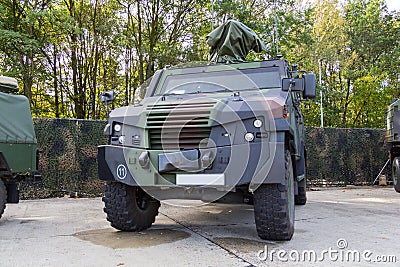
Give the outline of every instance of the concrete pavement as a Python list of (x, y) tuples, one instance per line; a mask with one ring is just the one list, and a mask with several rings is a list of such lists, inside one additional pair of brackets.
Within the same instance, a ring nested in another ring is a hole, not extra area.
[[(138, 233), (119, 232), (112, 228), (106, 220), (101, 199), (74, 199), (66, 198), (24, 201), (17, 205), (8, 205), (3, 217), (0, 221), (0, 266), (253, 266), (281, 266), (289, 264), (299, 266), (364, 266), (368, 264), (372, 266), (398, 266), (400, 262), (400, 195), (390, 188), (367, 188), (362, 189), (342, 188), (308, 192), (308, 205), (296, 207), (296, 215), (295, 234), (290, 242), (271, 242), (260, 240), (256, 233), (252, 206), (248, 205), (210, 204), (199, 207), (186, 208), (163, 204), (156, 222), (149, 230)], [(188, 204), (183, 201), (171, 203)]]

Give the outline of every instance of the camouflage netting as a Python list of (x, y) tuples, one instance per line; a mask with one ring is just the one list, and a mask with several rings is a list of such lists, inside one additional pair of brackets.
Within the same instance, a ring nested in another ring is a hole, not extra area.
[[(372, 184), (379, 172), (387, 161), (387, 149), (384, 141), (385, 131), (380, 129), (356, 129), (318, 128), (306, 127), (307, 165), (308, 165), (307, 176), (309, 184), (314, 185), (353, 185)], [(388, 175), (388, 167), (383, 174)]]
[[(98, 145), (107, 143), (107, 137), (103, 135), (104, 121), (71, 120), (66, 119), (34, 119), (36, 133), (41, 153), (39, 170), (43, 178), (41, 183), (37, 184), (26, 182), (21, 185), (21, 198), (40, 198), (60, 196), (74, 192), (78, 192), (81, 196), (101, 196), (103, 183), (97, 179), (97, 165), (96, 158)], [(344, 129), (324, 128), (326, 129), (308, 127), (306, 130), (307, 138), (308, 172), (308, 183), (313, 186), (324, 186), (357, 184), (371, 184), (388, 158), (384, 141), (384, 131), (379, 129)]]
[(70, 120), (68, 119), (35, 119), (34, 124), (39, 146), (40, 153), (39, 170), (42, 175), (42, 182), (39, 184), (33, 184), (28, 182), (21, 185), (21, 198), (38, 198), (60, 196), (74, 192), (78, 192), (84, 196), (95, 196), (101, 194), (103, 183), (97, 179), (97, 147), (98, 145), (107, 143), (107, 137), (103, 135), (105, 121)]

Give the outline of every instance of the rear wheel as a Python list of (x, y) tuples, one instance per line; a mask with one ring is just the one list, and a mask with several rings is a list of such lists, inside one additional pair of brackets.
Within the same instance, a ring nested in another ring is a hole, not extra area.
[(295, 215), (294, 206), (294, 191), (293, 168), (290, 152), (287, 150), (285, 153), (285, 184), (262, 184), (254, 193), (254, 207), (256, 228), (259, 236), (262, 239), (282, 241), (283, 240), (289, 240), (292, 238), (294, 231), (294, 219)]
[(150, 196), (138, 186), (129, 186), (125, 184), (117, 182), (108, 182), (105, 186), (105, 194), (103, 198), (105, 205), (104, 211), (107, 215), (107, 219), (111, 224), (111, 226), (119, 230), (126, 231), (141, 231), (150, 227), (155, 220), (155, 218), (158, 214), (158, 210), (161, 203)]
[(396, 192), (400, 193), (400, 159), (399, 157), (395, 157), (392, 164), (392, 173), (394, 188)]
[(1, 218), (4, 211), (6, 207), (7, 197), (7, 191), (4, 183), (0, 178), (0, 218)]

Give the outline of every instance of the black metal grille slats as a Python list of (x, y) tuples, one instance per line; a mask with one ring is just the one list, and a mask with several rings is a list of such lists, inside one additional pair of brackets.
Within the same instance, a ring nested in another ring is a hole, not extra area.
[(132, 138), (132, 145), (135, 146), (139, 147), (140, 145), (140, 139), (138, 139)]
[(162, 149), (166, 150), (171, 149), (177, 149), (181, 150), (186, 149), (192, 149), (199, 148), (203, 142), (205, 146), (211, 131), (209, 116), (210, 118), (210, 113), (216, 102), (184, 102), (186, 103), (168, 104), (160, 103), (147, 107), (147, 126), (149, 135), (150, 149)]

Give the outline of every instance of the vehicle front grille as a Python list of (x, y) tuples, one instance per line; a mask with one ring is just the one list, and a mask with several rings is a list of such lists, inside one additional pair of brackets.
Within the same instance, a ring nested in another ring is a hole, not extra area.
[(147, 126), (149, 135), (150, 147), (152, 149), (162, 149), (166, 150), (171, 149), (192, 149), (206, 146), (211, 131), (210, 122), (210, 113), (216, 102), (205, 102), (189, 102), (173, 104), (162, 104), (160, 103), (147, 107)]

